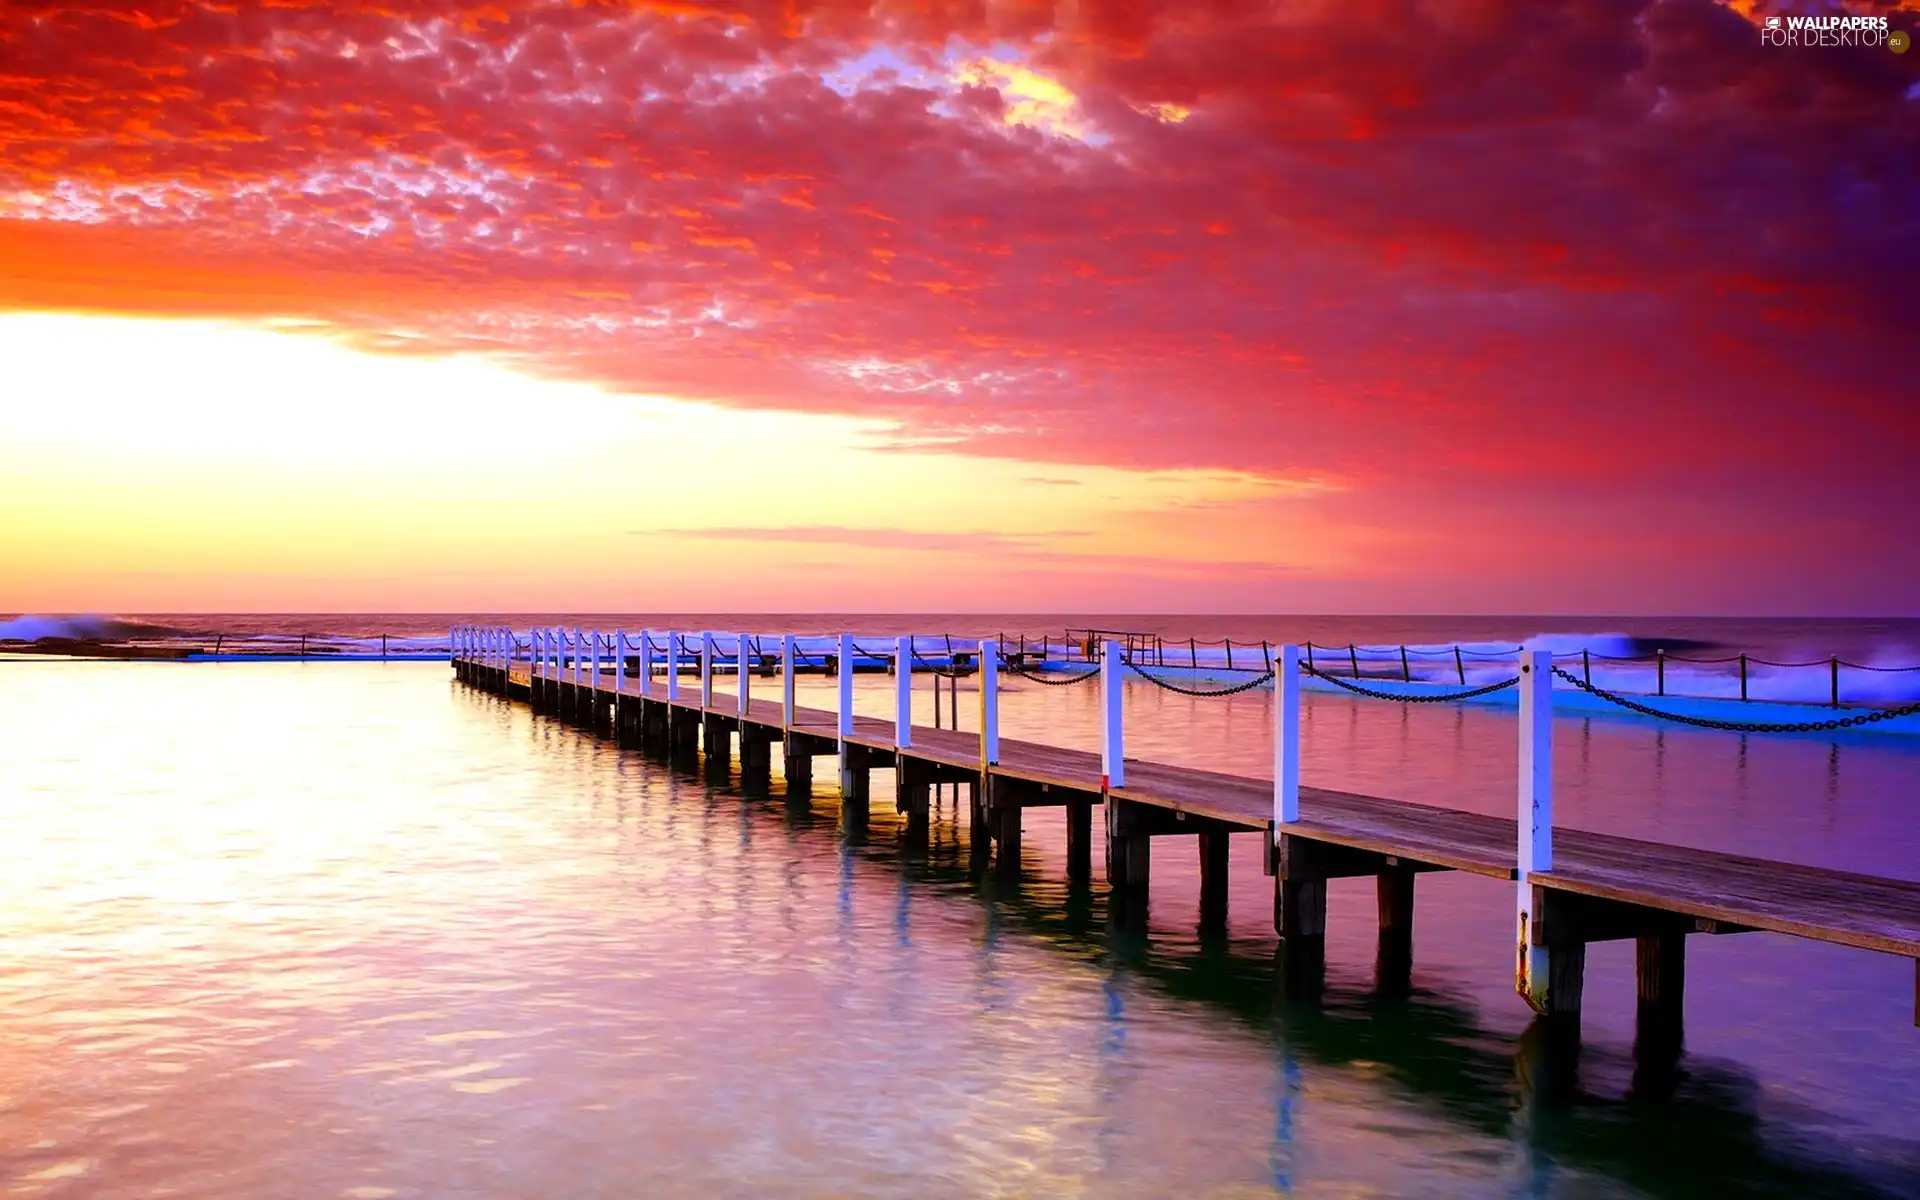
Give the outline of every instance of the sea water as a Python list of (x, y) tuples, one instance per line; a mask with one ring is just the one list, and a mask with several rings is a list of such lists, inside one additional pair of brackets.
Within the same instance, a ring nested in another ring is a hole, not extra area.
[[(946, 791), (926, 855), (905, 852), (882, 771), (865, 837), (840, 833), (831, 770), (810, 802), (772, 790), (744, 798), (732, 778), (683, 773), (451, 681), (444, 663), (0, 663), (0, 1182), (11, 1195), (94, 1197), (811, 1195), (1468, 1196), (1920, 1196), (1920, 1032), (1914, 1030), (1912, 962), (1765, 934), (1689, 938), (1686, 1054), (1679, 1079), (1650, 1078), (1632, 1061), (1632, 943), (1590, 949), (1583, 1053), (1572, 1097), (1542, 1098), (1528, 1012), (1511, 987), (1512, 884), (1448, 874), (1420, 877), (1412, 997), (1386, 998), (1373, 989), (1374, 898), (1368, 880), (1330, 886), (1328, 991), (1318, 1006), (1285, 1002), (1276, 989), (1270, 893), (1255, 835), (1234, 837), (1228, 932), (1202, 937), (1192, 839), (1157, 839), (1147, 927), (1110, 923), (1101, 888), (1068, 890), (1060, 810), (1028, 812), (1022, 877), (999, 883), (970, 859), (963, 801)], [(1920, 749), (1905, 739), (1759, 737), (1566, 718), (1555, 729), (1559, 818), (1563, 825), (1920, 879)], [(1514, 800), (1512, 713), (1306, 696), (1302, 741), (1307, 783), (1504, 815)], [(1134, 681), (1126, 694), (1128, 754), (1259, 776), (1270, 761), (1271, 695), (1193, 700)], [(1094, 689), (1006, 682), (1004, 734), (1092, 748), (1099, 735)], [(859, 711), (891, 714), (891, 679), (861, 678)], [(830, 708), (832, 681), (807, 677), (800, 700)], [(961, 692), (961, 727), (975, 728), (977, 698)]]

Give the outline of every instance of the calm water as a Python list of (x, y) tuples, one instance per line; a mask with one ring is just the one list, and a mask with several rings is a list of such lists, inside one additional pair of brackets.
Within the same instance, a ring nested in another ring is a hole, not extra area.
[[(1230, 936), (1197, 938), (1197, 869), (1185, 838), (1158, 842), (1148, 930), (1110, 929), (1101, 894), (1068, 895), (1059, 813), (1029, 814), (1024, 878), (1003, 886), (974, 875), (950, 801), (924, 859), (901, 852), (883, 773), (864, 845), (838, 835), (831, 784), (809, 805), (679, 773), (450, 682), (445, 664), (0, 664), (0, 1182), (19, 1196), (586, 1196), (675, 1195), (1920, 1196), (1920, 1032), (1912, 1028), (1912, 963), (1765, 935), (1690, 940), (1686, 1074), (1670, 1096), (1634, 1077), (1631, 943), (1592, 948), (1578, 1096), (1564, 1105), (1536, 1099), (1526, 1009), (1510, 991), (1510, 886), (1443, 875), (1421, 879), (1413, 998), (1375, 997), (1371, 884), (1332, 885), (1328, 997), (1316, 1010), (1275, 1000), (1269, 896), (1255, 838), (1236, 838)], [(1907, 739), (1750, 739), (1612, 721), (1563, 721), (1556, 767), (1563, 823), (1920, 878), (1920, 747)], [(1310, 696), (1304, 736), (1308, 782), (1498, 813), (1511, 804), (1512, 715)], [(1270, 695), (1196, 701), (1145, 688), (1128, 695), (1130, 746), (1141, 756), (1264, 774)], [(1093, 691), (1010, 684), (1006, 733), (1094, 746)], [(862, 680), (862, 711), (888, 712), (887, 680)]]

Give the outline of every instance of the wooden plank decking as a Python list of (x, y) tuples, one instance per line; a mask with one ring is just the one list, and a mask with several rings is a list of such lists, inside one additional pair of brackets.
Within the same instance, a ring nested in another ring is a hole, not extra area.
[[(1920, 883), (1870, 876), (1563, 828), (1555, 832), (1555, 869), (1528, 877), (1536, 887), (1687, 917), (1724, 927), (1764, 930), (1920, 959)], [(1516, 876), (1517, 821), (1382, 798), (1302, 786), (1300, 821), (1285, 828), (1287, 835), (1373, 853), (1411, 864), (1513, 880)], [(1125, 787), (1111, 791), (1116, 799), (1203, 817), (1229, 829), (1272, 831), (1272, 781), (1129, 759)], [(988, 773), (1097, 798), (1101, 794), (1099, 754), (1003, 737), (999, 761)], [(969, 770), (981, 768), (978, 734), (915, 725), (903, 754), (909, 758)], [(697, 679), (683, 673), (676, 707), (738, 718), (736, 692), (715, 690), (712, 706), (702, 709)], [(856, 714), (850, 743), (895, 753), (893, 721)], [(832, 711), (797, 706), (794, 731), (830, 740), (838, 727)], [(753, 695), (746, 720), (777, 732), (783, 717), (780, 701)], [(643, 698), (666, 703), (665, 681), (656, 677)], [(529, 672), (518, 666), (510, 674), (515, 685), (525, 686)], [(626, 680), (620, 694), (641, 697), (637, 681)], [(613, 692), (611, 674), (595, 690)]]

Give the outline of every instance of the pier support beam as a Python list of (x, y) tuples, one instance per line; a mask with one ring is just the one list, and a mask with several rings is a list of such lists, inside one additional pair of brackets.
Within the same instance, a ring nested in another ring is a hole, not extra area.
[(992, 774), (982, 770), (970, 791), (969, 821), (968, 825), (970, 854), (976, 864), (984, 862), (991, 851), (992, 832), (988, 806), (991, 789), (996, 785)]
[(1411, 990), (1412, 939), (1416, 874), (1411, 866), (1403, 865), (1383, 871), (1376, 879), (1379, 926), (1376, 960), (1376, 987), (1382, 994), (1403, 995)]
[(757, 787), (764, 787), (770, 782), (772, 732), (763, 727), (751, 725), (743, 722), (740, 726), (740, 768), (743, 785), (750, 783)]
[(1022, 850), (1023, 810), (1017, 799), (1009, 797), (1008, 802), (996, 804), (990, 811), (995, 844), (995, 870), (1002, 878), (1016, 878), (1020, 871)]
[(1319, 861), (1323, 847), (1306, 839), (1282, 833), (1273, 848), (1275, 881), (1274, 926), (1281, 939), (1279, 967), (1282, 993), (1290, 999), (1310, 1000), (1318, 997), (1324, 981), (1327, 880), (1333, 872), (1331, 863)]
[(1068, 801), (1066, 808), (1068, 875), (1070, 885), (1077, 888), (1088, 887), (1091, 882), (1092, 860), (1092, 814), (1093, 802), (1091, 798), (1076, 796)]
[(1670, 1090), (1673, 1068), (1684, 1048), (1685, 933), (1677, 930), (1636, 938), (1636, 980), (1637, 1002), (1634, 1054), (1637, 1075), (1641, 1075), (1646, 1086), (1635, 1089), (1663, 1093)]
[(870, 821), (870, 769), (859, 747), (848, 746), (847, 764), (843, 771), (840, 816), (841, 829), (850, 840), (864, 840)]
[(917, 760), (901, 756), (896, 760), (896, 811), (904, 813), (907, 817), (904, 840), (909, 847), (924, 848), (929, 842), (931, 793), (933, 785), (925, 767)]
[(732, 763), (732, 723), (724, 717), (713, 713), (704, 713), (701, 718), (702, 740), (702, 751), (709, 762)]
[(1149, 884), (1151, 860), (1150, 838), (1134, 803), (1110, 796), (1106, 799), (1107, 837), (1107, 870), (1109, 885), (1114, 891), (1144, 896)]
[(813, 758), (810, 748), (804, 746), (796, 746), (791, 734), (783, 746), (783, 773), (789, 795), (810, 795), (813, 782)]
[(1229, 859), (1229, 834), (1223, 829), (1202, 831), (1197, 838), (1200, 867), (1200, 926), (1203, 931), (1214, 932), (1223, 931), (1227, 924), (1229, 892), (1228, 881)]
[(688, 708), (669, 706), (669, 754), (676, 759), (690, 761), (698, 757), (701, 714)]

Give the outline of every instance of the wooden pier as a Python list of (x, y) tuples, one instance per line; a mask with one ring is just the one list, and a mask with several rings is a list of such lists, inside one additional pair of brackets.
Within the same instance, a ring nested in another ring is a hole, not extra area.
[[(1520, 657), (1520, 753), (1515, 820), (1305, 786), (1298, 778), (1299, 653), (1286, 646), (1276, 658), (1275, 777), (1258, 779), (1127, 758), (1121, 742), (1122, 650), (1108, 641), (1091, 671), (1102, 694), (1102, 751), (1096, 754), (998, 736), (998, 675), (1005, 658), (991, 640), (964, 667), (980, 684), (981, 732), (912, 724), (915, 648), (903, 637), (890, 646), (897, 715), (891, 720), (852, 714), (852, 672), (839, 669), (835, 711), (797, 705), (793, 679), (806, 660), (789, 634), (775, 652), (743, 636), (535, 630), (525, 642), (506, 629), (455, 629), (453, 660), (457, 678), (634, 747), (656, 750), (686, 763), (732, 764), (735, 744), (743, 780), (769, 780), (773, 745), (780, 744), (788, 793), (810, 795), (815, 757), (835, 759), (844, 828), (863, 829), (869, 816), (871, 770), (892, 768), (908, 843), (926, 843), (933, 786), (963, 784), (969, 794), (972, 847), (1006, 873), (1017, 872), (1025, 810), (1064, 808), (1070, 883), (1092, 884), (1095, 808), (1103, 813), (1105, 875), (1118, 911), (1143, 911), (1155, 838), (1193, 836), (1201, 866), (1201, 924), (1225, 925), (1229, 836), (1240, 832), (1263, 838), (1288, 992), (1312, 994), (1323, 972), (1327, 885), (1330, 879), (1373, 876), (1379, 897), (1379, 983), (1389, 991), (1409, 985), (1415, 884), (1420, 873), (1456, 869), (1512, 882), (1516, 890), (1515, 990), (1557, 1030), (1577, 1034), (1587, 943), (1635, 939), (1640, 1040), (1652, 1048), (1680, 1049), (1687, 935), (1770, 931), (1914, 959), (1914, 1023), (1920, 1027), (1920, 884), (1554, 827), (1551, 790), (1552, 659), (1536, 651)], [(877, 652), (842, 634), (830, 662), (850, 665)], [(735, 665), (730, 693), (714, 687), (722, 663)], [(756, 674), (774, 695), (756, 696)]]

